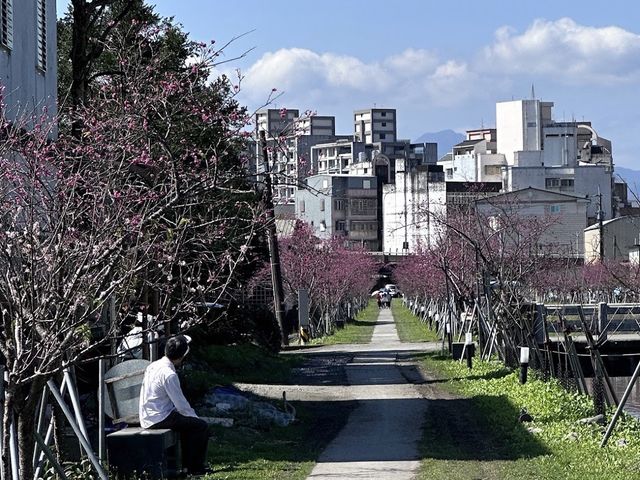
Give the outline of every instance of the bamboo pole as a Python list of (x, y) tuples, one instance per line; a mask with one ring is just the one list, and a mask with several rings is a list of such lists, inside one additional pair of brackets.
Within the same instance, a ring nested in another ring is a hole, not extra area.
[(610, 422), (604, 435), (600, 445), (601, 448), (605, 446), (612, 432), (623, 409), (630, 394), (637, 379), (640, 374), (640, 361), (639, 361), (626, 389), (619, 403), (615, 413)]

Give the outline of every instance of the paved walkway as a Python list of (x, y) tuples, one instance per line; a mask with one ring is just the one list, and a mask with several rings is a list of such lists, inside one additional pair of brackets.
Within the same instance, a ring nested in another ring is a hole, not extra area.
[(317, 464), (308, 478), (313, 480), (364, 479), (404, 480), (414, 478), (419, 466), (418, 443), (421, 437), (422, 423), (426, 412), (427, 402), (412, 385), (407, 383), (396, 364), (397, 353), (403, 351), (426, 350), (429, 344), (404, 344), (399, 341), (390, 309), (381, 310), (370, 344), (356, 348), (352, 345), (342, 346), (340, 351), (353, 351), (354, 356), (351, 362), (345, 366), (349, 387), (343, 387), (342, 397), (357, 400), (358, 404), (344, 428), (322, 453)]

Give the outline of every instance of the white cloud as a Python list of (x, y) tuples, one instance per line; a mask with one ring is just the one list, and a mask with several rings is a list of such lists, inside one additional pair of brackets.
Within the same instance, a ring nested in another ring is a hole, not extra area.
[(494, 43), (484, 49), (478, 69), (489, 74), (493, 73), (539, 75), (544, 75), (563, 83), (608, 85), (640, 79), (640, 36), (616, 26), (596, 27), (580, 25), (568, 17), (556, 21), (536, 20), (525, 32), (519, 35), (512, 27), (502, 27), (496, 31)]
[(377, 99), (389, 105), (396, 102), (423, 100), (427, 102), (436, 101), (443, 104), (460, 97), (469, 73), (465, 63), (452, 61), (441, 63), (435, 53), (420, 49), (407, 49), (400, 53), (380, 60), (368, 63), (352, 56), (329, 53), (318, 53), (307, 49), (291, 48), (265, 54), (246, 71), (243, 84), (244, 96), (253, 101), (262, 101), (273, 88), (286, 92), (287, 100), (291, 103), (301, 98), (307, 101), (320, 100), (328, 101), (332, 98), (350, 99), (363, 107)]

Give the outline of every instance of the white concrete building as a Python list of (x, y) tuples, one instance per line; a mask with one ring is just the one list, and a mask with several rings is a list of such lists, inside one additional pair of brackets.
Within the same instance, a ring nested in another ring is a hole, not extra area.
[(358, 110), (354, 112), (354, 138), (365, 143), (370, 144), (376, 142), (395, 142), (397, 138), (396, 109), (371, 108), (373, 109)]
[(298, 135), (314, 135), (335, 136), (335, 116), (325, 116), (309, 115), (311, 116), (300, 117), (295, 120), (295, 133)]
[(502, 182), (502, 167), (506, 165), (505, 155), (496, 153), (496, 129), (491, 129), (467, 130), (467, 139), (453, 147), (451, 155), (447, 155), (437, 162), (443, 167), (446, 181), (463, 182)]
[(508, 164), (513, 165), (515, 152), (526, 151), (542, 151), (543, 126), (551, 121), (552, 102), (542, 102), (538, 100), (516, 100), (518, 101), (497, 102), (496, 107), (496, 127), (498, 135), (497, 142), (497, 152), (504, 154)]
[(267, 138), (274, 138), (282, 136), (289, 136), (293, 134), (295, 129), (295, 123), (299, 116), (299, 109), (264, 109), (257, 111), (255, 115), (256, 137), (257, 139), (260, 131), (265, 131)]
[(378, 251), (380, 247), (380, 234), (377, 180), (372, 176), (336, 175), (316, 175), (308, 177), (305, 181), (305, 187), (298, 190), (296, 196), (296, 207), (295, 212), (296, 218), (303, 220), (311, 226), (316, 236), (327, 239), (337, 237), (350, 245), (357, 245), (372, 251)]
[(0, 83), (4, 89), (3, 95), (7, 107), (3, 115), (12, 120), (22, 117), (29, 117), (35, 113), (40, 115), (46, 107), (48, 115), (53, 119), (57, 113), (57, 53), (56, 30), (56, 0), (0, 0)]
[[(366, 147), (364, 142), (355, 141), (351, 138), (343, 138), (334, 142), (317, 144), (310, 149), (311, 163), (316, 174), (344, 174), (351, 173), (348, 168), (353, 164), (366, 159)], [(371, 175), (371, 171), (358, 174)]]
[(543, 102), (535, 99), (500, 102), (496, 104), (497, 147), (498, 153), (503, 154), (507, 164), (503, 169), (503, 189), (508, 192), (530, 187), (573, 194), (589, 198), (587, 213), (591, 223), (597, 219), (601, 204), (604, 219), (610, 219), (613, 215), (613, 195), (611, 142), (597, 135), (589, 122), (557, 122), (552, 119), (553, 102)]
[(551, 255), (581, 258), (584, 254), (584, 229), (587, 224), (587, 206), (589, 202), (584, 197), (529, 187), (520, 190), (504, 193), (488, 198), (476, 201), (476, 207), (479, 212), (489, 217), (506, 217), (512, 223), (517, 223), (516, 218), (525, 225), (527, 217), (535, 218), (538, 223), (535, 228), (545, 228), (538, 241), (541, 253)]
[(383, 222), (383, 251), (390, 253), (413, 253), (421, 246), (432, 246), (436, 244), (442, 229), (442, 221), (446, 214), (446, 185), (441, 171), (435, 165), (420, 165), (405, 171), (405, 162), (401, 160), (396, 160), (395, 184), (388, 184), (383, 186), (382, 194)]
[(273, 200), (278, 213), (293, 213), (294, 209), (295, 195), (301, 181), (316, 171), (311, 160), (310, 150), (315, 144), (335, 141), (335, 117), (331, 116), (305, 115), (300, 118), (298, 109), (264, 109), (257, 112), (255, 116), (256, 134), (256, 167), (255, 172), (259, 175), (264, 174), (264, 161), (259, 140), (259, 131), (265, 131), (270, 152), (273, 192)]

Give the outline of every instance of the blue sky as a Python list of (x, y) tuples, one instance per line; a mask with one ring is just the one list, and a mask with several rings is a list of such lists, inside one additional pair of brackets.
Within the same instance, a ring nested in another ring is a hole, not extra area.
[[(600, 135), (613, 141), (614, 161), (621, 166), (640, 168), (635, 153), (640, 111), (640, 7), (634, 2), (615, 0), (606, 2), (587, 0), (537, 1), (487, 0), (483, 2), (410, 0), (392, 2), (379, 0), (326, 0), (319, 2), (272, 0), (246, 0), (239, 2), (207, 0), (154, 0), (158, 14), (174, 17), (195, 40), (215, 40), (221, 44), (250, 31), (227, 48), (226, 55), (230, 59), (252, 48), (244, 59), (224, 65), (225, 74), (239, 68), (244, 76), (240, 100), (252, 110), (262, 105), (273, 87), (283, 94), (274, 106), (314, 110), (321, 115), (335, 115), (338, 133), (352, 133), (352, 110), (377, 106), (398, 109), (399, 137), (414, 139), (422, 134), (450, 128), (462, 132), (468, 128), (495, 126), (495, 102), (530, 97), (533, 83), (537, 98), (555, 102), (554, 117), (558, 120), (590, 120)], [(58, 12), (65, 11), (66, 2), (58, 0)]]

